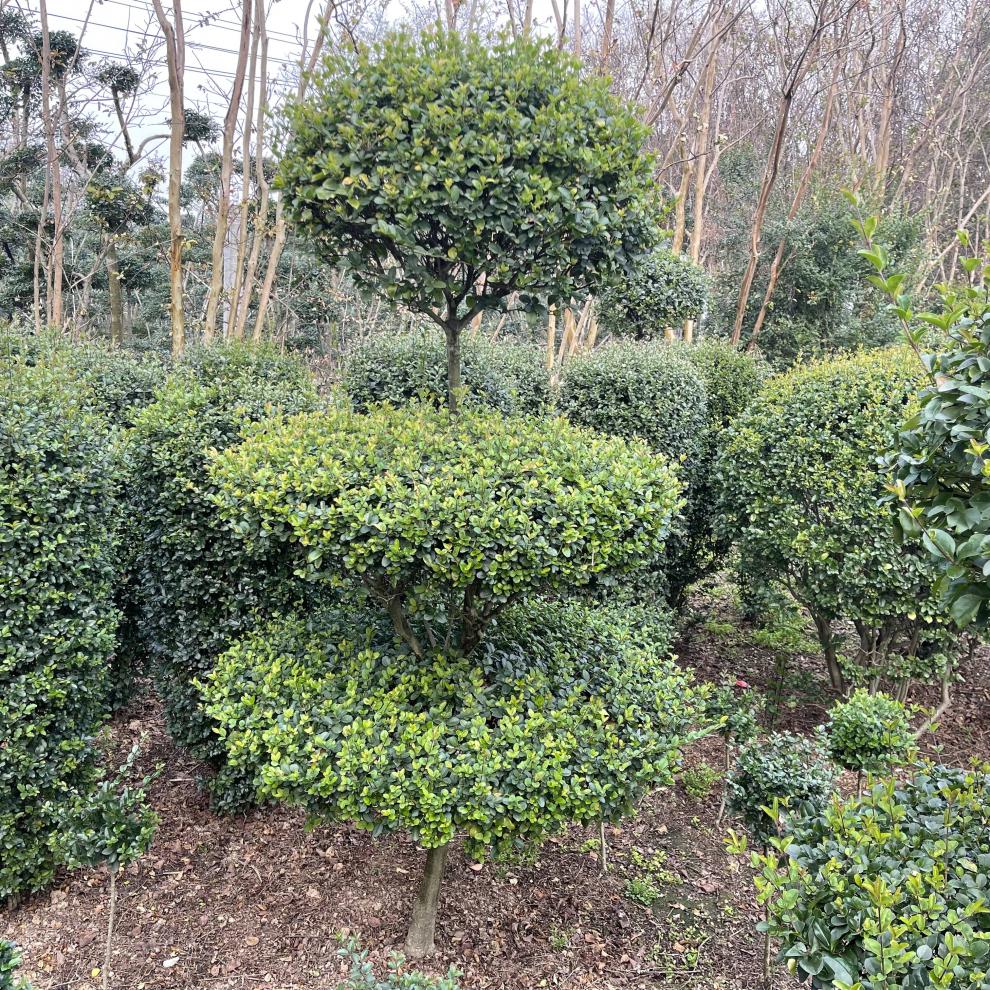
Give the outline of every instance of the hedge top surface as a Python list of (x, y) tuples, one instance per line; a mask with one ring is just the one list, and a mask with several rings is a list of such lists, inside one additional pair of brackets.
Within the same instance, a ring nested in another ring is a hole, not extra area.
[(466, 608), (484, 610), (537, 590), (583, 585), (593, 577), (631, 569), (660, 552), (679, 501), (679, 484), (667, 461), (639, 444), (601, 437), (557, 419), (513, 418), (472, 410), (452, 419), (448, 413), (418, 405), (397, 409), (382, 407), (364, 415), (338, 409), (263, 423), (249, 430), (244, 443), (216, 456), (211, 469), (219, 490), (214, 500), (237, 533), (254, 545), (291, 540), (300, 546), (298, 573), (340, 585), (355, 577), (378, 595), (407, 594), (424, 584), (464, 594)]
[(483, 41), (452, 32), (428, 31), (418, 36), (398, 32), (353, 54), (328, 57), (314, 75), (305, 100), (291, 104), (287, 111), (292, 133), (278, 174), (289, 218), (311, 237), (325, 260), (348, 268), (356, 282), (439, 320), (502, 306), (514, 290), (524, 304), (548, 293), (564, 299), (609, 276), (655, 244), (660, 206), (651, 158), (643, 153), (647, 132), (634, 109), (611, 93), (607, 79), (581, 74), (579, 62), (544, 39)]

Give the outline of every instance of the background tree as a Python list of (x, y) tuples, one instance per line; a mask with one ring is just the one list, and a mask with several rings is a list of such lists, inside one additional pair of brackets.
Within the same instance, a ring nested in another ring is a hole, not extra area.
[(288, 109), (293, 133), (281, 165), (280, 182), (290, 219), (312, 238), (322, 258), (347, 268), (356, 282), (431, 318), (444, 330), (447, 346), (450, 409), (456, 409), (460, 378), (460, 334), (468, 322), (483, 310), (569, 297), (599, 282), (655, 244), (658, 203), (650, 159), (642, 153), (647, 133), (630, 108), (614, 97), (603, 80), (582, 78), (578, 62), (544, 42), (528, 40), (485, 42), (440, 32), (414, 37), (401, 33), (350, 58), (328, 58), (313, 79), (309, 96)]

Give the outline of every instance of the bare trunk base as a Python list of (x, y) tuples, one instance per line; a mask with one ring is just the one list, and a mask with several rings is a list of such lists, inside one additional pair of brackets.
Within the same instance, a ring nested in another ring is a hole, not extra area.
[(405, 947), (408, 956), (415, 959), (431, 956), (435, 950), (434, 940), (439, 892), (449, 849), (449, 844), (437, 848), (429, 849), (427, 853), (425, 868), (417, 898), (414, 904)]

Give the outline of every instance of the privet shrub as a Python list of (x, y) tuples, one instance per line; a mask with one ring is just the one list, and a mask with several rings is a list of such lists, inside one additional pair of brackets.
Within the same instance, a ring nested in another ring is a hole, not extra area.
[[(288, 619), (284, 632), (273, 628), (232, 648), (214, 677), (208, 712), (222, 724), (229, 757), (266, 794), (379, 828), (409, 828), (430, 850), (406, 946), (417, 955), (432, 951), (437, 899), (449, 839), (462, 828), (475, 849), (538, 836), (567, 818), (619, 814), (631, 790), (666, 779), (689, 693), (681, 681), (661, 705), (658, 694), (671, 687), (655, 649), (645, 647), (649, 625), (620, 635), (601, 628), (578, 607), (521, 605), (534, 596), (613, 579), (660, 553), (678, 503), (678, 484), (665, 459), (640, 444), (600, 436), (567, 424), (468, 409), (455, 417), (426, 405), (377, 408), (365, 416), (345, 409), (297, 416), (252, 427), (243, 443), (213, 458), (214, 501), (253, 553), (285, 546), (300, 577), (335, 588), (371, 614), (364, 622), (331, 616), (321, 631)], [(282, 715), (269, 725), (267, 700), (250, 715), (243, 700), (269, 696)]]
[(832, 758), (837, 765), (858, 774), (883, 772), (909, 755), (915, 745), (907, 707), (884, 694), (872, 694), (860, 688), (848, 700), (835, 704), (830, 711), (827, 732), (828, 747)]
[(728, 780), (727, 793), (727, 807), (730, 813), (740, 818), (749, 833), (760, 846), (767, 847), (778, 832), (778, 826), (769, 812), (777, 802), (782, 809), (797, 813), (822, 807), (834, 789), (835, 772), (829, 761), (819, 738), (793, 735), (789, 733), (773, 733), (768, 738), (752, 740), (741, 749), (736, 765)]
[(56, 368), (9, 365), (0, 371), (0, 727), (0, 900), (18, 892), (38, 890), (51, 879), (55, 865), (55, 808), (92, 779), (93, 757), (90, 739), (107, 711), (110, 663), (118, 615), (112, 600), (114, 575), (113, 517), (115, 512), (113, 459), (104, 422), (84, 408), (87, 397), (76, 381)]
[(609, 334), (643, 340), (662, 336), (667, 331), (679, 327), (685, 320), (698, 318), (708, 297), (709, 282), (705, 271), (687, 258), (664, 248), (643, 256), (630, 274), (614, 282), (600, 294), (596, 303), (596, 310), (601, 328)]
[[(222, 449), (237, 441), (243, 424), (280, 411), (314, 408), (318, 400), (303, 366), (273, 351), (230, 346), (192, 354), (160, 392), (157, 401), (137, 414), (127, 442), (131, 483), (128, 510), (141, 526), (141, 541), (135, 563), (138, 645), (148, 652), (171, 735), (202, 759), (214, 760), (220, 753), (209, 724), (199, 710), (200, 695), (191, 681), (207, 672), (230, 640), (250, 625), (256, 612), (280, 607), (293, 598), (295, 590), (289, 576), (279, 568), (273, 551), (248, 558), (244, 545), (219, 518), (210, 498), (214, 490), (206, 466), (210, 449)], [(222, 804), (238, 800), (237, 783), (222, 772), (212, 784), (216, 800)]]
[(756, 858), (758, 888), (769, 898), (770, 934), (781, 941), (781, 956), (795, 976), (818, 990), (967, 987), (982, 990), (990, 989), (990, 890), (990, 767), (984, 765), (968, 770), (931, 766), (900, 787), (894, 779), (874, 785), (862, 799), (831, 802), (810, 818), (794, 820), (790, 834), (776, 844), (776, 848)]
[(687, 502), (663, 557), (655, 569), (633, 581), (632, 588), (637, 598), (669, 597), (675, 600), (697, 572), (690, 552), (695, 542), (690, 534), (694, 513), (695, 486), (704, 478), (701, 456), (704, 449), (708, 414), (706, 387), (699, 372), (680, 356), (680, 350), (663, 344), (619, 342), (602, 346), (589, 354), (577, 356), (565, 365), (560, 385), (559, 408), (571, 421), (612, 436), (644, 439), (650, 447), (678, 464), (678, 473), (684, 485)]
[[(753, 580), (783, 583), (814, 618), (835, 688), (843, 689), (847, 675), (876, 687), (886, 679), (903, 691), (910, 678), (940, 676), (946, 663), (946, 618), (931, 590), (935, 572), (924, 554), (900, 545), (894, 540), (891, 506), (882, 504), (886, 481), (878, 462), (912, 399), (919, 371), (912, 355), (899, 349), (846, 356), (802, 366), (769, 381), (757, 402), (736, 419), (723, 448), (718, 467), (719, 495), (727, 535), (736, 539)], [(842, 619), (854, 624), (858, 640), (852, 664), (841, 670), (833, 622)]]
[[(439, 406), (447, 401), (447, 370), (444, 338), (437, 333), (413, 333), (395, 336), (379, 335), (363, 343), (349, 356), (343, 376), (343, 385), (355, 408), (363, 412), (374, 404), (384, 402), (401, 405), (421, 398)], [(541, 348), (523, 343), (468, 336), (460, 344), (462, 382), (469, 402), (492, 407), (508, 414), (541, 414), (549, 411), (553, 403), (549, 374)]]

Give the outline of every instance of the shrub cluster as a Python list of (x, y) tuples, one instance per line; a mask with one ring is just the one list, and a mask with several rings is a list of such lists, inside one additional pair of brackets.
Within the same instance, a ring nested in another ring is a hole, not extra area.
[[(846, 675), (875, 686), (886, 680), (902, 688), (906, 678), (941, 676), (945, 661), (947, 633), (944, 614), (932, 589), (935, 571), (925, 555), (898, 544), (894, 537), (891, 505), (883, 504), (886, 483), (879, 461), (912, 400), (919, 372), (911, 354), (891, 350), (855, 354), (802, 366), (772, 380), (755, 403), (733, 425), (718, 464), (719, 497), (726, 535), (737, 540), (751, 579), (784, 583), (815, 620), (834, 686), (843, 689)], [(841, 670), (834, 624), (841, 619), (854, 624), (857, 638), (852, 664)]]
[(986, 910), (990, 869), (990, 766), (964, 770), (930, 765), (902, 787), (892, 779), (875, 785), (862, 799), (832, 802), (813, 815), (793, 822), (791, 833), (756, 861), (760, 871), (756, 881), (769, 906), (770, 934), (781, 941), (781, 956), (797, 977), (817, 990), (854, 987), (881, 990), (891, 987), (990, 987), (990, 914)]
[[(214, 487), (207, 470), (208, 452), (235, 443), (245, 422), (281, 412), (314, 408), (319, 402), (303, 365), (273, 350), (227, 347), (192, 352), (160, 391), (156, 401), (136, 414), (127, 438), (129, 489), (127, 511), (141, 529), (133, 571), (135, 609), (130, 646), (147, 654), (164, 704), (170, 733), (202, 759), (215, 759), (220, 753), (207, 719), (199, 711), (200, 697), (192, 681), (207, 672), (228, 642), (251, 624), (256, 613), (279, 607), (298, 593), (288, 574), (279, 568), (275, 552), (249, 558), (244, 545), (219, 518), (211, 499)], [(218, 801), (235, 801), (238, 796), (236, 783), (222, 774), (212, 783)]]
[[(378, 335), (361, 344), (349, 356), (343, 376), (344, 389), (358, 411), (365, 411), (376, 403), (387, 402), (397, 406), (420, 399), (442, 406), (447, 398), (447, 362), (444, 339), (439, 333), (412, 333), (396, 335)], [(462, 381), (469, 402), (491, 407), (507, 414), (542, 414), (550, 411), (553, 404), (550, 378), (542, 351), (536, 346), (509, 340), (495, 341), (483, 336), (467, 336), (461, 341)]]
[(0, 724), (5, 728), (0, 753), (0, 900), (19, 891), (39, 890), (51, 879), (55, 866), (55, 813), (58, 805), (88, 783), (94, 768), (90, 739), (107, 711), (109, 683), (108, 666), (114, 647), (118, 614), (114, 604), (114, 462), (104, 421), (85, 407), (89, 397), (74, 379), (56, 366), (9, 363), (0, 370), (4, 387), (0, 391), (0, 552)]

